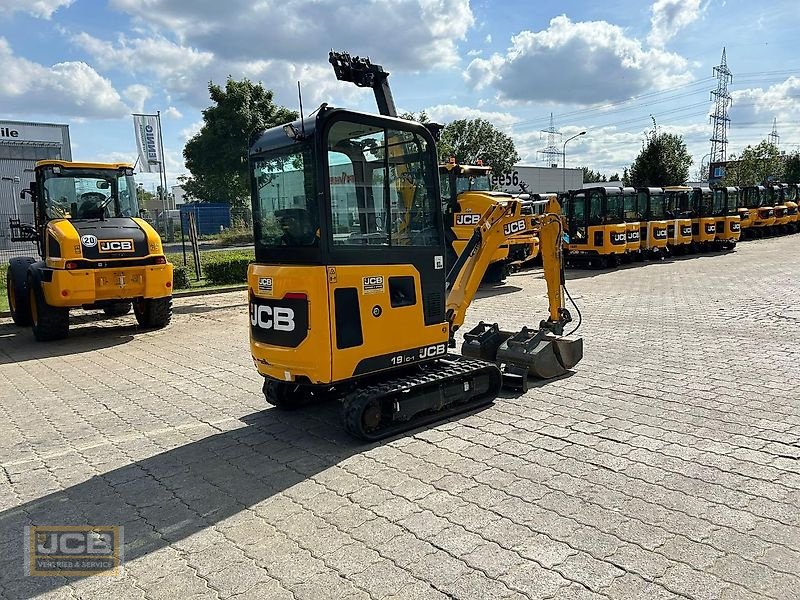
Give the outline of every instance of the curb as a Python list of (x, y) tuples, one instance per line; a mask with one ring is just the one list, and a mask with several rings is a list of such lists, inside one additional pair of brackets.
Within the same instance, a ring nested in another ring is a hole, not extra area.
[[(248, 287), (245, 283), (244, 285), (233, 286), (224, 288), (219, 288), (208, 290), (202, 290), (204, 289), (173, 292), (173, 298), (201, 296), (238, 291), (242, 291), (248, 289)], [(0, 318), (12, 317), (10, 311), (0, 311)]]

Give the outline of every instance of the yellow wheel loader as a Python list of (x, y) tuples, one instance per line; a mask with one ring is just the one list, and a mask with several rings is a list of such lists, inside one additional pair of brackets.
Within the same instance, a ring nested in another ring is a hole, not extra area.
[(573, 265), (586, 264), (603, 268), (617, 266), (621, 258), (627, 251), (627, 226), (624, 220), (624, 205), (622, 191), (620, 187), (593, 187), (571, 191), (566, 201), (565, 212), (568, 225), (568, 232), (567, 260)]
[(10, 221), (12, 240), (18, 242), (30, 241), (37, 243), (39, 258), (19, 257), (11, 259), (7, 275), (7, 293), (13, 321), (18, 325), (32, 327), (35, 338), (41, 342), (67, 337), (69, 328), (69, 311), (75, 308), (102, 309), (110, 316), (123, 316), (133, 309), (140, 326), (159, 329), (169, 323), (171, 317), (172, 265), (165, 259), (159, 235), (148, 223), (140, 218), (132, 166), (127, 164), (84, 163), (47, 160), (37, 162), (31, 188), (22, 192), (21, 197), (30, 196), (34, 204), (34, 224), (23, 224), (17, 218)]
[[(268, 403), (289, 409), (324, 398), (340, 400), (345, 428), (360, 439), (376, 440), (490, 403), (497, 395), (505, 377), (495, 360), (506, 364), (506, 382), (525, 388), (528, 374), (553, 376), (573, 367), (582, 357), (582, 340), (561, 335), (571, 316), (562, 303), (561, 236), (562, 230), (557, 203), (542, 216), (522, 216), (518, 201), (494, 204), (476, 223), (466, 247), (449, 270), (445, 269), (446, 238), (439, 185), (436, 143), (431, 131), (421, 124), (396, 118), (386, 72), (378, 65), (339, 52), (329, 55), (338, 78), (374, 90), (382, 116), (323, 106), (312, 117), (255, 134), (249, 150), (256, 259), (248, 271), (250, 347), (255, 366), (264, 377), (264, 393)], [(498, 247), (523, 230), (537, 230), (548, 246), (545, 267), (550, 313), (540, 326), (511, 336), (492, 326), (483, 326), (490, 332), (474, 331), (462, 354), (449, 353), (476, 290)], [(341, 212), (355, 210), (355, 219), (343, 220)], [(344, 208), (333, 195), (353, 200)], [(293, 199), (290, 209), (280, 200), (288, 196)]]

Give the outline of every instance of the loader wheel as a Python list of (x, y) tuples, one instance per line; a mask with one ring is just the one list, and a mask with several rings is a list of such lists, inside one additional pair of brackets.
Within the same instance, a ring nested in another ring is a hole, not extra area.
[(32, 330), (36, 341), (54, 341), (67, 337), (69, 329), (69, 309), (48, 305), (45, 299), (41, 284), (29, 278), (28, 283)]
[(265, 396), (266, 401), (277, 408), (284, 410), (294, 410), (310, 403), (311, 399), (304, 394), (296, 384), (289, 383), (265, 378), (262, 389)]
[(170, 323), (172, 314), (172, 296), (154, 299), (139, 299), (133, 302), (133, 310), (139, 324), (142, 328), (151, 329), (159, 329), (165, 327)]
[(130, 312), (132, 306), (130, 302), (118, 302), (104, 307), (103, 306), (103, 310), (106, 315), (110, 317), (118, 317), (126, 315)]
[(7, 270), (7, 297), (13, 322), (17, 325), (22, 326), (29, 326), (31, 323), (31, 317), (27, 278), (27, 274), (28, 266), (36, 261), (32, 258), (26, 257), (12, 258)]

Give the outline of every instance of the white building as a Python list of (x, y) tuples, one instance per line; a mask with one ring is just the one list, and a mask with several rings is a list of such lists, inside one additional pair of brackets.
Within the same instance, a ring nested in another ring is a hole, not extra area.
[[(0, 250), (10, 250), (12, 246), (10, 240), (9, 217), (17, 217), (28, 223), (33, 223), (33, 207), (29, 197), (20, 200), (20, 190), (29, 188), (34, 176), (35, 161), (49, 159), (72, 160), (69, 132), (69, 125), (62, 124), (10, 121), (2, 120), (0, 124)], [(14, 244), (14, 248), (30, 251), (32, 244)]]
[(184, 188), (179, 185), (172, 186), (173, 208), (179, 208), (179, 206), (186, 203), (187, 201)]
[(571, 168), (563, 169), (559, 167), (547, 167), (527, 165), (515, 165), (512, 171), (503, 174), (499, 176), (492, 176), (492, 183), (496, 189), (513, 193), (521, 193), (520, 183), (526, 184), (528, 192), (535, 193), (549, 193), (560, 192), (575, 189), (581, 189), (583, 184), (583, 170), (579, 168)]

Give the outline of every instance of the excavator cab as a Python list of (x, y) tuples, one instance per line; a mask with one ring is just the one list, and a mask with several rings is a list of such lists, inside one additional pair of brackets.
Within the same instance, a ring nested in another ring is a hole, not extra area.
[(640, 199), (634, 187), (622, 187), (623, 205), (623, 217), (626, 227), (626, 251), (624, 258), (628, 261), (636, 260), (638, 261), (643, 260), (644, 256), (642, 249), (641, 236), (640, 232), (643, 213), (643, 206), (640, 206)]
[(704, 251), (715, 248), (716, 232), (716, 220), (714, 215), (713, 198), (712, 190), (708, 187), (702, 186), (700, 187), (693, 187), (690, 197), (689, 211), (692, 221), (692, 243), (691, 247), (694, 252), (699, 250)]
[(772, 229), (775, 223), (775, 219), (774, 208), (769, 200), (765, 187), (760, 185), (746, 186), (741, 189), (745, 199), (745, 204), (750, 214), (751, 228), (753, 236), (758, 238), (772, 234)]
[(566, 201), (565, 212), (567, 220), (569, 242), (567, 250), (568, 258), (571, 264), (578, 264), (582, 263), (603, 268), (617, 265), (627, 249), (626, 225), (624, 221), (624, 203), (621, 187), (594, 187), (570, 191)]
[[(561, 224), (557, 204), (543, 217), (522, 216), (520, 202), (497, 203), (481, 215), (463, 252), (448, 269), (445, 263), (446, 242), (435, 140), (430, 130), (421, 124), (387, 115), (373, 115), (322, 105), (313, 116), (257, 133), (251, 138), (249, 161), (256, 259), (248, 268), (250, 348), (255, 367), (264, 378), (263, 389), (267, 402), (282, 408), (294, 408), (322, 399), (340, 400), (345, 429), (363, 440), (376, 440), (491, 403), (506, 380), (525, 388), (528, 375), (551, 376), (563, 374), (582, 358), (582, 341), (560, 335), (571, 317), (562, 305)], [(537, 228), (551, 244), (545, 271), (550, 311), (537, 329), (524, 329), (491, 348), (474, 330), (470, 349), (478, 348), (478, 355), (449, 353), (494, 251), (513, 234)], [(385, 70), (365, 59), (332, 52), (330, 58), (338, 78), (373, 88), (380, 109), (393, 108)], [(495, 362), (501, 360), (508, 379)]]
[(642, 218), (640, 225), (640, 236), (643, 254), (650, 258), (664, 258), (667, 246), (668, 234), (668, 226), (665, 216), (665, 207), (664, 192), (662, 188), (644, 187), (637, 189), (638, 205)]
[(797, 232), (800, 227), (800, 214), (798, 214), (798, 202), (800, 202), (800, 196), (798, 196), (798, 184), (794, 183), (790, 184), (785, 184), (785, 204), (787, 207), (787, 213), (789, 216), (789, 223), (788, 228), (791, 233)]
[(766, 186), (767, 195), (769, 199), (769, 203), (773, 208), (773, 213), (775, 217), (774, 229), (775, 233), (789, 233), (792, 219), (785, 201), (785, 193), (788, 186), (782, 183), (777, 183)]
[(693, 240), (692, 223), (690, 216), (690, 196), (692, 189), (685, 186), (664, 187), (665, 211), (668, 222), (668, 248), (671, 254), (677, 255), (684, 254), (691, 251), (691, 245)]
[(741, 224), (738, 207), (740, 202), (738, 187), (719, 187), (713, 189), (713, 209), (712, 213), (715, 219), (715, 241), (720, 248), (733, 249), (741, 236)]

